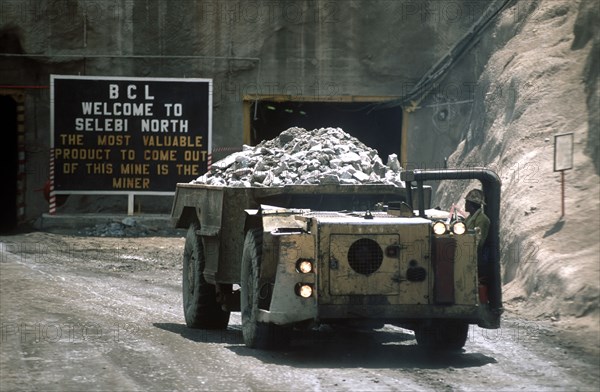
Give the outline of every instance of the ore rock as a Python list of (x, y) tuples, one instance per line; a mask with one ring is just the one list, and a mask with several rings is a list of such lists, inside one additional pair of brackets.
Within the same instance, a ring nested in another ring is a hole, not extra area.
[(392, 154), (388, 156), (388, 161), (387, 166), (392, 170), (397, 173), (398, 172), (401, 170), (401, 167), (396, 154)]
[(273, 187), (302, 184), (385, 184), (405, 187), (400, 178), (401, 167), (396, 154), (389, 155), (387, 164), (384, 165), (376, 150), (369, 147), (339, 128), (322, 128), (309, 131), (296, 126), (283, 131), (277, 138), (261, 142), (256, 146), (243, 145), (242, 151), (230, 155), (219, 161), (212, 164), (210, 171), (190, 183), (237, 187)]

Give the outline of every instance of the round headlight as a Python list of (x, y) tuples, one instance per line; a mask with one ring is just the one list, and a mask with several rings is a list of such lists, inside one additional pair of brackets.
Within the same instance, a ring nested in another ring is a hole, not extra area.
[(296, 294), (304, 298), (308, 298), (312, 296), (313, 290), (312, 286), (308, 284), (298, 284), (296, 288)]
[(296, 268), (298, 272), (303, 273), (308, 273), (312, 272), (313, 268), (311, 260), (301, 259), (297, 262)]
[(466, 226), (464, 222), (460, 221), (453, 223), (452, 229), (453, 233), (457, 235), (461, 235), (465, 233), (466, 231)]
[(437, 235), (442, 235), (446, 233), (446, 227), (445, 223), (441, 221), (438, 221), (434, 223), (432, 227), (433, 228), (433, 232)]

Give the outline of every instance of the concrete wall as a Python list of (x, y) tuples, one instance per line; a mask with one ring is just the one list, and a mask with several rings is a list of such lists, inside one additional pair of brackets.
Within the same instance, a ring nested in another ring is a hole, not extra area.
[[(33, 192), (42, 186), (47, 176), (49, 140), (49, 77), (50, 73), (65, 74), (153, 77), (198, 77), (214, 79), (213, 147), (240, 147), (243, 139), (242, 96), (255, 94), (296, 95), (323, 98), (352, 95), (367, 96), (401, 96), (409, 91), (429, 67), (435, 64), (481, 15), (488, 5), (488, 1), (328, 1), (322, 0), (276, 1), (58, 0), (0, 0), (0, 93), (7, 94), (14, 90), (25, 91), (27, 183), (26, 219), (34, 219), (48, 208), (40, 192)], [(410, 116), (408, 160), (418, 166), (437, 166), (443, 156), (449, 155), (460, 131), (448, 126), (448, 121), (437, 121), (438, 109), (430, 108)], [(469, 110), (454, 104), (455, 113), (468, 118)], [(90, 203), (89, 199), (76, 202), (82, 206)]]

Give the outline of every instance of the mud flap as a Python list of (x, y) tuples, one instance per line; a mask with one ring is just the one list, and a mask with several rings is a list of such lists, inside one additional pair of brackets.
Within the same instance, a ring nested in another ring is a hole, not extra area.
[(456, 242), (453, 238), (442, 237), (438, 238), (434, 238), (432, 250), (433, 257), (434, 279), (434, 304), (440, 304), (450, 305), (455, 303), (454, 280), (454, 260), (456, 248)]

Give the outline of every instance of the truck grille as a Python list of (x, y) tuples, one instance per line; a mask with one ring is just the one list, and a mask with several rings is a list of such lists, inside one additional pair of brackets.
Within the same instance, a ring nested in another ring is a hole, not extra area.
[(354, 242), (350, 247), (348, 253), (348, 263), (355, 272), (365, 275), (370, 275), (379, 269), (383, 261), (383, 251), (376, 241), (367, 238), (363, 238)]

